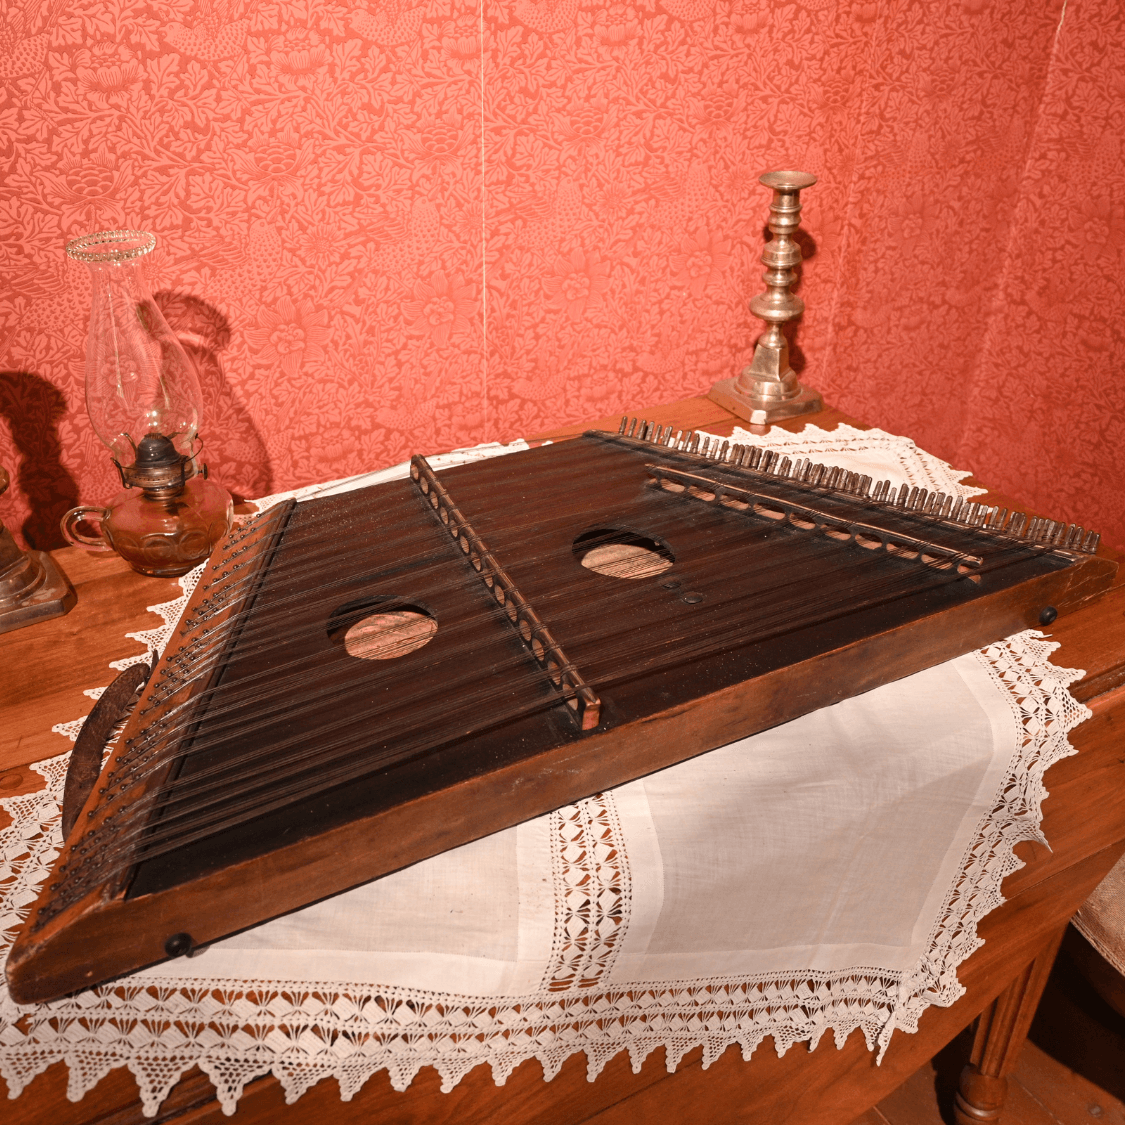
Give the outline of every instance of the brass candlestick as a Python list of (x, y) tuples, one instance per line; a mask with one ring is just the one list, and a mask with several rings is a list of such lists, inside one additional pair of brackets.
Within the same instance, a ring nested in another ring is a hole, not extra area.
[(724, 408), (758, 426), (821, 410), (824, 402), (818, 392), (802, 387), (790, 365), (788, 341), (782, 330), (783, 325), (798, 318), (804, 311), (804, 302), (789, 290), (798, 277), (795, 267), (802, 261), (801, 248), (792, 238), (800, 223), (800, 191), (816, 183), (816, 177), (805, 172), (776, 171), (762, 175), (759, 182), (773, 189), (769, 225), (774, 237), (764, 248), (761, 260), (767, 268), (762, 277), (768, 288), (749, 302), (750, 312), (767, 323), (767, 331), (758, 339), (752, 360), (739, 375), (714, 384), (709, 396)]
[[(68, 580), (48, 553), (40, 551), (22, 552), (9, 532), (0, 521), (0, 634), (66, 614), (75, 605), (76, 595)], [(10, 475), (0, 467), (0, 494), (7, 490)]]

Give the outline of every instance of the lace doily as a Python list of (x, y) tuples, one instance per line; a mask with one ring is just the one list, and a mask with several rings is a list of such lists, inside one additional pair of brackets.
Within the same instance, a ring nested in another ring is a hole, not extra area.
[[(751, 976), (681, 980), (643, 987), (581, 987), (607, 978), (629, 910), (629, 869), (620, 846), (613, 793), (576, 803), (551, 815), (553, 871), (559, 905), (550, 967), (537, 990), (504, 998), (330, 980), (178, 979), (171, 964), (157, 976), (130, 978), (37, 1007), (17, 1007), (0, 985), (0, 1069), (14, 1098), (35, 1075), (61, 1059), (69, 1068), (68, 1096), (76, 1101), (114, 1067), (127, 1066), (137, 1079), (146, 1115), (154, 1115), (176, 1080), (196, 1064), (212, 1079), (225, 1112), (232, 1114), (246, 1081), (272, 1071), (292, 1102), (322, 1078), (335, 1077), (345, 1101), (379, 1070), (386, 1070), (395, 1089), (404, 1090), (423, 1066), (435, 1067), (447, 1092), (473, 1067), (487, 1062), (498, 1084), (525, 1060), (538, 1059), (550, 1080), (573, 1053), (585, 1052), (592, 1081), (611, 1057), (627, 1049), (635, 1072), (654, 1049), (664, 1046), (670, 1071), (690, 1049), (703, 1047), (705, 1068), (735, 1042), (747, 1060), (767, 1035), (781, 1054), (800, 1040), (813, 1047), (830, 1030), (838, 1046), (858, 1028), (871, 1048), (885, 1049), (895, 1028), (913, 1032), (928, 1004), (950, 1005), (963, 993), (956, 967), (982, 943), (975, 933), (980, 919), (1002, 902), (1001, 881), (1021, 865), (1012, 848), (1022, 840), (1039, 840), (1044, 771), (1072, 752), (1066, 734), (1090, 714), (1066, 689), (1082, 672), (1053, 667), (1047, 657), (1057, 646), (1030, 630), (974, 654), (1010, 707), (1020, 734), (991, 812), (980, 821), (930, 933), (927, 954), (906, 973), (864, 967), (843, 973), (801, 972), (799, 983)], [(33, 766), (45, 779), (43, 791), (0, 800), (13, 822), (0, 833), (0, 956), (4, 956), (60, 846), (58, 821), (67, 754)], [(182, 599), (155, 608), (166, 626), (131, 636), (160, 651), (195, 582), (189, 574)], [(922, 463), (920, 484), (954, 491), (957, 476)], [(904, 440), (856, 430), (857, 439), (901, 451)], [(73, 738), (82, 720), (52, 728)]]

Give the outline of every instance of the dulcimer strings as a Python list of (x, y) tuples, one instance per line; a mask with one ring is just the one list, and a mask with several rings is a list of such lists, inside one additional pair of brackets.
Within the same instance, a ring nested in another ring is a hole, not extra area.
[[(159, 803), (162, 807), (161, 819), (142, 843), (141, 856), (151, 856), (251, 819), (308, 793), (328, 789), (422, 750), (433, 738), (420, 731), (411, 739), (401, 723), (379, 731), (378, 741), (386, 746), (382, 753), (372, 753), (369, 745), (357, 754), (353, 737), (346, 732), (330, 738), (330, 730), (319, 730), (314, 752), (317, 775), (311, 791), (309, 786), (310, 750), (302, 737), (244, 753), (183, 781), (175, 780), (166, 789), (148, 794), (138, 803), (138, 815)], [(758, 616), (753, 639), (760, 639), (778, 627), (796, 628), (823, 620), (826, 613), (850, 612), (858, 607), (855, 595), (865, 604), (956, 580), (956, 574), (943, 574), (915, 563), (893, 576), (871, 577), (870, 553), (856, 549), (855, 563), (835, 570), (833, 588), (814, 599), (804, 598), (803, 615), (795, 622), (792, 605), (782, 596), (774, 612)], [(647, 659), (659, 648), (679, 662), (715, 649), (715, 640), (700, 641), (688, 618), (686, 631), (673, 637), (664, 632), (638, 647), (638, 637), (626, 635), (620, 644), (601, 656), (607, 661), (632, 654)], [(479, 705), (496, 704), (495, 688), (470, 680), (461, 681), (462, 699), (453, 716), (462, 723)], [(403, 700), (399, 697), (389, 704), (351, 712), (336, 727), (386, 718), (389, 711), (402, 710)], [(593, 621), (612, 604), (626, 596), (627, 579), (606, 582), (606, 591), (585, 620)], [(186, 753), (207, 751), (240, 734), (237, 726), (219, 729), (190, 747)], [(505, 670), (523, 673), (529, 680), (542, 681), (543, 672), (518, 651)], [(1034, 553), (1022, 544), (994, 553), (982, 571)], [(269, 766), (268, 771), (257, 771), (241, 784), (229, 785), (230, 772), (260, 762)], [(803, 583), (791, 580), (755, 591), (754, 597), (773, 596)], [(516, 705), (489, 714), (492, 723), (536, 708)], [(839, 554), (840, 545), (824, 539), (814, 548), (814, 555)], [(473, 628), (467, 628), (461, 651), (469, 654), (476, 645)], [(271, 694), (278, 697), (290, 694), (294, 685), (283, 679)], [(114, 841), (125, 845), (145, 828), (137, 826)], [(228, 712), (245, 711), (245, 697), (227, 706)], [(424, 700), (425, 691), (405, 700), (407, 707)], [(840, 609), (842, 588), (850, 588), (846, 609)], [(505, 616), (500, 607), (491, 605), (488, 612), (500, 620)], [(260, 644), (266, 639), (250, 631), (245, 640)], [(274, 666), (260, 675), (275, 677), (283, 670)], [(539, 707), (556, 706), (557, 696), (538, 703)], [(301, 661), (294, 662), (294, 678), (302, 678)], [(601, 677), (593, 686), (609, 686), (614, 681)], [(591, 633), (568, 642), (568, 646), (580, 645)], [(724, 612), (730, 609), (730, 599), (716, 607)], [(342, 711), (348, 712), (346, 695), (339, 700)], [(246, 800), (265, 790), (265, 799)], [(919, 585), (919, 576), (928, 573), (929, 581)], [(243, 803), (232, 813), (229, 805)], [(744, 527), (738, 541), (746, 541)], [(288, 784), (278, 785), (278, 780), (290, 779)], [(323, 588), (339, 585), (329, 581)], [(350, 694), (362, 695), (362, 688)]]

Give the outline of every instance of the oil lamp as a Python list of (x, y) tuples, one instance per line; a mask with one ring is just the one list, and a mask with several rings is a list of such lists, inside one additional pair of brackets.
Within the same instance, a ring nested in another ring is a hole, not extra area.
[[(197, 464), (202, 443), (197, 432), (203, 408), (197, 372), (149, 293), (140, 260), (157, 245), (154, 234), (132, 230), (95, 232), (67, 243), (67, 255), (91, 268), (92, 304), (86, 355), (86, 406), (95, 431), (110, 451), (125, 489), (105, 507), (83, 506), (72, 509), (62, 519), (63, 533), (70, 542), (89, 549), (112, 548), (141, 573), (158, 576), (182, 575), (204, 559), (231, 525), (232, 497)], [(97, 526), (98, 535), (87, 536), (77, 528), (82, 521)]]

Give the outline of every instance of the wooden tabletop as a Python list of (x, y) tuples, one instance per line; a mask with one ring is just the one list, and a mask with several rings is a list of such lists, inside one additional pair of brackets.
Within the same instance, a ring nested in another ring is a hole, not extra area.
[[(848, 1122), (886, 1095), (968, 1024), (1074, 911), (1125, 848), (1125, 567), (1104, 599), (1056, 622), (1049, 632), (1061, 645), (1053, 663), (1086, 670), (1072, 690), (1094, 713), (1071, 738), (1080, 753), (1051, 767), (1043, 828), (1052, 850), (1027, 842), (1017, 848), (1026, 865), (1005, 881), (1006, 903), (988, 915), (979, 928), (985, 943), (958, 971), (967, 995), (949, 1009), (928, 1009), (918, 1035), (896, 1035), (880, 1068), (858, 1035), (852, 1035), (841, 1052), (824, 1043), (814, 1052), (799, 1044), (781, 1058), (765, 1044), (748, 1064), (730, 1049), (704, 1074), (698, 1049), (670, 1076), (658, 1050), (634, 1076), (624, 1055), (615, 1057), (595, 1084), (585, 1082), (585, 1056), (572, 1057), (555, 1080), (544, 1084), (539, 1063), (523, 1063), (502, 1087), (496, 1087), (487, 1068), (477, 1067), (449, 1094), (440, 1094), (436, 1073), (425, 1069), (405, 1093), (395, 1093), (382, 1073), (369, 1080), (352, 1102), (341, 1103), (335, 1081), (322, 1082), (288, 1108), (276, 1079), (264, 1076), (248, 1085), (235, 1119), (244, 1122), (312, 1122), (329, 1115), (336, 1125), (348, 1122), (552, 1122), (569, 1125), (596, 1121), (817, 1123)], [(68, 751), (70, 741), (50, 730), (54, 724), (86, 715), (92, 703), (83, 691), (104, 686), (116, 675), (108, 663), (144, 651), (126, 633), (159, 627), (163, 619), (146, 608), (180, 596), (178, 581), (140, 576), (116, 555), (98, 556), (70, 548), (52, 553), (78, 591), (78, 605), (65, 617), (0, 636), (0, 797), (41, 789), (43, 783), (29, 764)], [(56, 1063), (35, 1079), (17, 1101), (4, 1105), (10, 1125), (123, 1125), (145, 1121), (222, 1122), (209, 1080), (195, 1069), (176, 1086), (156, 1120), (141, 1116), (134, 1079), (124, 1068), (110, 1072), (79, 1104), (65, 1100), (66, 1067)], [(703, 397), (636, 412), (658, 423), (728, 435), (740, 420)], [(533, 440), (563, 440), (590, 428), (617, 428), (617, 416), (536, 435)], [(862, 424), (831, 409), (807, 419), (823, 429)], [(990, 492), (982, 501), (1020, 509), (1018, 501)], [(785, 426), (800, 431), (803, 419)]]

